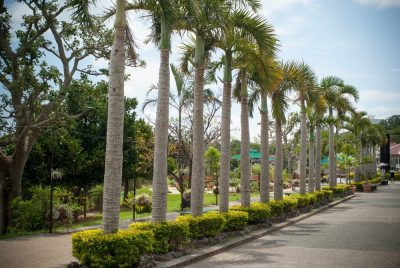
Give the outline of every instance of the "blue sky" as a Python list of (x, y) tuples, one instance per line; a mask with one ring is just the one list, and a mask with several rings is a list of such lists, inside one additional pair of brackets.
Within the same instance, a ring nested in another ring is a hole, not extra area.
[[(354, 86), (359, 90), (360, 100), (356, 105), (359, 110), (365, 111), (376, 118), (385, 118), (394, 114), (400, 114), (400, 0), (263, 0), (262, 14), (274, 27), (280, 41), (281, 47), (279, 57), (284, 60), (302, 60), (310, 65), (320, 79), (325, 76), (332, 75), (341, 77), (345, 82)], [(152, 84), (157, 83), (159, 63), (159, 57), (158, 50), (152, 44), (146, 45), (142, 43), (148, 33), (148, 24), (139, 19), (139, 15), (130, 15), (130, 21), (139, 45), (139, 54), (147, 63), (147, 67), (138, 69), (127, 68), (127, 73), (131, 74), (131, 80), (125, 83), (126, 96), (137, 97), (141, 104), (145, 98), (145, 94)], [(240, 107), (234, 103), (233, 107), (231, 128), (233, 137), (240, 137)], [(13, 1), (6, 1), (15, 23), (17, 24), (21, 15), (25, 13), (20, 4)], [(255, 116), (250, 122), (251, 138), (259, 135), (259, 115)], [(175, 37), (173, 43), (172, 62), (176, 63), (180, 56), (178, 45), (182, 44), (180, 38)], [(102, 0), (97, 3), (96, 12), (101, 13), (102, 7), (108, 7), (110, 2)], [(107, 61), (101, 60), (93, 63), (97, 66), (103, 68), (107, 66)], [(148, 109), (145, 113), (154, 119), (155, 109)], [(216, 91), (221, 90), (223, 85), (214, 85)], [(290, 111), (298, 110), (297, 105), (291, 105)], [(171, 78), (171, 86), (173, 91), (175, 86)]]

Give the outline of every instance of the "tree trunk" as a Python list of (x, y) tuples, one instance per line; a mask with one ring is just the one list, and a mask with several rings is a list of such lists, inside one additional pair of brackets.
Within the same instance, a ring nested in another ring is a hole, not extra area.
[(329, 126), (329, 185), (330, 187), (334, 187), (336, 185), (335, 182), (337, 177), (336, 174), (335, 154), (334, 143), (334, 127), (332, 123), (330, 123)]
[(283, 158), (282, 137), (282, 127), (281, 120), (277, 119), (275, 119), (275, 123), (276, 143), (276, 157), (275, 161), (274, 178), (274, 200), (281, 200), (283, 197), (283, 186), (282, 182), (283, 164)]
[(221, 128), (221, 152), (220, 165), (219, 188), (219, 212), (227, 212), (229, 208), (229, 190), (230, 168), (230, 132), (231, 110), (231, 83), (232, 79), (231, 70), (231, 60), (232, 55), (229, 53), (225, 53), (225, 72), (224, 77), (223, 100), (222, 105)]
[(261, 162), (260, 185), (260, 202), (269, 202), (269, 185), (270, 181), (269, 174), (270, 173), (269, 166), (269, 124), (268, 117), (267, 98), (267, 94), (263, 91), (261, 94), (261, 107), (260, 111), (261, 117), (261, 131), (260, 135), (261, 149)]
[(105, 233), (113, 233), (117, 232), (119, 224), (120, 194), (122, 171), (123, 154), (122, 150), (123, 146), (124, 106), (124, 76), (125, 52), (124, 48), (125, 26), (125, 0), (118, 0), (116, 10), (116, 18), (114, 26), (115, 30), (114, 44), (111, 52), (108, 98), (107, 140), (105, 166), (104, 184), (103, 201), (103, 228)]
[(193, 116), (193, 149), (192, 170), (191, 193), (191, 214), (194, 216), (198, 216), (202, 215), (204, 192), (204, 178), (205, 174), (204, 159), (204, 151), (205, 147), (204, 140), (203, 106), (204, 100), (204, 80), (205, 58), (205, 44), (203, 38), (196, 34), (195, 68), (195, 84), (194, 93)]
[(247, 74), (246, 70), (242, 70), (241, 73), (241, 151), (240, 155), (241, 187), (241, 203), (242, 207), (250, 207), (250, 175), (251, 177), (249, 151), (250, 147), (249, 126), (249, 113), (248, 104), (247, 81)]
[(315, 157), (316, 155), (315, 164), (315, 190), (317, 191), (321, 190), (321, 131), (320, 126), (317, 125), (316, 128), (316, 150)]
[(170, 49), (166, 48), (160, 50), (159, 88), (157, 103), (157, 110), (155, 132), (155, 146), (154, 161), (153, 184), (152, 207), (152, 222), (160, 222), (166, 220), (167, 208), (167, 163), (168, 143), (169, 109), (170, 76), (169, 71), (169, 59)]
[(309, 165), (308, 188), (308, 192), (312, 193), (313, 191), (314, 193), (315, 183), (315, 171), (314, 173), (315, 167), (315, 161), (314, 156), (315, 158), (314, 148), (315, 144), (314, 143), (314, 126), (310, 126), (310, 134), (309, 153)]
[(301, 116), (301, 141), (300, 162), (300, 194), (305, 194), (306, 192), (306, 174), (307, 154), (307, 130), (306, 115), (305, 111), (304, 100), (302, 100), (301, 107), (302, 107)]

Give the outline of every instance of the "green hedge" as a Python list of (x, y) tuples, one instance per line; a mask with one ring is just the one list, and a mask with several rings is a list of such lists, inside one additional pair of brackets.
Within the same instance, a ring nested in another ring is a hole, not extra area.
[(223, 214), (226, 220), (224, 228), (224, 231), (231, 231), (240, 230), (247, 226), (247, 224), (249, 217), (247, 212), (241, 211), (227, 211), (229, 212)]
[(298, 204), (297, 207), (300, 208), (308, 206), (310, 203), (310, 196), (309, 196), (306, 194), (294, 194), (292, 195), (291, 196), (291, 197), (296, 198), (298, 200)]
[(248, 213), (249, 218), (248, 223), (251, 224), (262, 223), (271, 218), (272, 215), (271, 208), (268, 204), (264, 204), (259, 202), (254, 202), (256, 203), (251, 203), (250, 207), (243, 207), (239, 205), (233, 206), (229, 209), (232, 211), (243, 211)]
[(324, 197), (327, 199), (328, 199), (332, 196), (333, 192), (332, 190), (321, 190), (323, 191), (320, 191), (324, 193)]
[(181, 245), (188, 241), (189, 237), (189, 225), (184, 222), (166, 222), (154, 224), (149, 222), (145, 222), (141, 223), (134, 223), (129, 226), (130, 229), (135, 230), (143, 230), (152, 231), (154, 235), (155, 241), (153, 252), (156, 253), (166, 253), (172, 250), (177, 249)]
[(281, 200), (272, 200), (267, 204), (269, 205), (271, 209), (271, 213), (273, 217), (277, 217), (281, 215), (285, 210), (285, 206), (283, 201)]
[(292, 211), (297, 208), (298, 204), (298, 199), (292, 196), (284, 196), (282, 200), (283, 201), (284, 209), (285, 212), (289, 212)]
[(190, 231), (190, 237), (194, 239), (201, 239), (207, 237), (213, 237), (217, 235), (224, 229), (225, 223), (225, 217), (221, 213), (212, 211), (214, 212), (209, 212), (197, 217), (194, 217), (190, 215), (186, 215), (177, 217), (176, 221), (180, 223), (187, 223), (189, 227)]
[(98, 230), (93, 230), (78, 232), (73, 234), (72, 237), (73, 256), (85, 265), (93, 267), (131, 267), (139, 263), (141, 255), (152, 252), (155, 241), (153, 233), (151, 231), (129, 230), (120, 231), (114, 234), (104, 234), (102, 230), (96, 229)]

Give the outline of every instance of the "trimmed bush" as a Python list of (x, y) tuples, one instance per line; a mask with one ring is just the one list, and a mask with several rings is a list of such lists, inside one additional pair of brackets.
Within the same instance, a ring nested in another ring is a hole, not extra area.
[(271, 209), (271, 213), (273, 217), (277, 217), (283, 214), (283, 213), (285, 209), (284, 202), (281, 200), (272, 200), (267, 204), (269, 205)]
[(158, 223), (154, 224), (149, 222), (145, 222), (141, 223), (134, 223), (129, 226), (130, 229), (135, 230), (143, 230), (152, 231), (155, 239), (155, 242), (153, 252), (161, 254), (166, 253), (172, 250), (178, 249), (180, 245), (188, 241), (189, 237), (189, 227), (187, 223), (181, 222), (168, 222)]
[(306, 195), (309, 199), (309, 205), (312, 205), (316, 203), (316, 197), (315, 193), (307, 193)]
[(324, 196), (327, 200), (328, 199), (332, 196), (333, 192), (332, 190), (322, 190), (323, 194), (324, 192)]
[(262, 223), (271, 218), (271, 209), (269, 205), (258, 202), (254, 202), (256, 203), (251, 203), (250, 207), (246, 208), (239, 205), (233, 206), (229, 209), (232, 211), (243, 211), (248, 213), (249, 218), (248, 223), (251, 224)]
[(241, 211), (227, 211), (229, 212), (223, 214), (226, 220), (226, 222), (224, 228), (225, 231), (233, 231), (240, 230), (247, 226), (247, 224), (249, 217), (247, 212)]
[(308, 206), (310, 203), (310, 197), (306, 194), (302, 195), (304, 194), (295, 194), (291, 195), (291, 197), (296, 198), (298, 200), (298, 204), (297, 207), (300, 208)]
[(290, 196), (284, 196), (282, 200), (284, 206), (284, 210), (285, 212), (289, 212), (297, 208), (298, 204), (298, 202), (297, 198)]
[(95, 230), (91, 230), (74, 233), (72, 236), (73, 256), (85, 265), (93, 267), (131, 267), (139, 263), (141, 255), (152, 251), (154, 243), (154, 237), (152, 231), (132, 230), (128, 230), (120, 231), (114, 234), (104, 234), (102, 230), (99, 229)]
[(321, 202), (324, 198), (324, 193), (321, 191), (316, 191), (318, 192), (314, 192), (316, 198), (316, 202)]
[(176, 221), (179, 223), (187, 223), (189, 227), (190, 233), (190, 237), (194, 239), (200, 239), (208, 237), (214, 237), (220, 233), (223, 229), (225, 224), (225, 217), (221, 213), (217, 212), (209, 212), (197, 217), (194, 217), (190, 215), (186, 215), (177, 217)]

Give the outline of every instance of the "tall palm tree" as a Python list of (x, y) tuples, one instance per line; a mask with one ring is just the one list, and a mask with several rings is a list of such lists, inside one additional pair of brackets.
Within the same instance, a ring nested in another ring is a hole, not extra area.
[(281, 80), (277, 84), (271, 96), (272, 108), (272, 115), (275, 120), (276, 153), (275, 163), (274, 170), (274, 200), (281, 200), (283, 197), (283, 182), (282, 178), (283, 170), (283, 158), (282, 135), (282, 126), (286, 121), (285, 113), (288, 107), (288, 97), (287, 95), (291, 87), (290, 78), (291, 80), (290, 70), (292, 67), (290, 63), (285, 63), (280, 66), (282, 77), (281, 75)]
[[(318, 87), (317, 90), (315, 97), (314, 113), (315, 121), (315, 190), (317, 191), (321, 190), (321, 128), (324, 124), (324, 120), (323, 116), (326, 110), (327, 109), (325, 100), (322, 94), (321, 95), (320, 87)], [(311, 148), (311, 143), (310, 146)]]
[(223, 27), (229, 25), (225, 15), (229, 11), (229, 7), (237, 5), (246, 5), (256, 11), (260, 6), (259, 1), (248, 1), (246, 0), (238, 1), (193, 0), (184, 2), (185, 14), (184, 19), (181, 24), (181, 29), (189, 31), (194, 34), (194, 39), (195, 47), (193, 51), (194, 57), (193, 64), (195, 68), (195, 83), (194, 94), (193, 117), (193, 154), (191, 190), (191, 214), (195, 216), (201, 215), (203, 206), (204, 182), (205, 171), (204, 168), (204, 143), (203, 104), (204, 74), (208, 61), (209, 53), (213, 48), (216, 38)]
[(250, 116), (252, 116), (255, 104), (260, 100), (260, 106), (258, 107), (261, 119), (260, 125), (261, 125), (260, 137), (261, 149), (261, 161), (260, 184), (260, 202), (269, 202), (269, 186), (270, 182), (269, 155), (269, 130), (268, 107), (268, 95), (272, 93), (272, 90), (276, 88), (276, 84), (281, 80), (278, 64), (272, 57), (266, 57), (262, 59), (265, 63), (265, 70), (261, 76), (259, 72), (252, 73), (250, 78), (252, 89), (252, 93), (249, 99)]
[(232, 59), (234, 54), (241, 51), (244, 45), (246, 47), (248, 42), (252, 42), (257, 43), (258, 47), (266, 50), (271, 47), (273, 48), (274, 40), (272, 33), (272, 27), (267, 24), (262, 18), (250, 14), (244, 10), (238, 10), (233, 12), (229, 15), (229, 19), (233, 23), (226, 26), (223, 32), (217, 40), (215, 46), (223, 50), (224, 54), (223, 100), (221, 122), (221, 146), (220, 173), (219, 182), (220, 196), (219, 211), (226, 212), (229, 206), (229, 188), (230, 166), (230, 141), (231, 99), (232, 77), (233, 64)]
[(334, 111), (343, 110), (349, 110), (352, 106), (349, 97), (352, 97), (356, 102), (358, 99), (358, 91), (352, 86), (344, 84), (343, 80), (337, 77), (333, 76), (323, 77), (320, 84), (321, 93), (325, 100), (328, 107), (329, 117), (328, 116), (329, 124), (329, 184), (331, 188), (336, 185), (337, 176), (336, 173), (336, 155), (335, 151), (334, 128), (335, 119), (334, 116)]
[(125, 0), (117, 0), (116, 7), (116, 14), (114, 26), (115, 31), (114, 42), (111, 53), (110, 64), (108, 98), (107, 139), (104, 181), (103, 204), (103, 228), (105, 233), (113, 233), (117, 232), (119, 223), (120, 191), (122, 176), (123, 141), (124, 109), (124, 80), (125, 58), (125, 51), (124, 44), (126, 27), (125, 20)]
[[(169, 57), (171, 49), (171, 34), (179, 18), (176, 7), (177, 1), (139, 0), (133, 0), (125, 6), (125, 10), (141, 11), (147, 13), (152, 19), (152, 33), (149, 40), (153, 41), (159, 46), (160, 52), (160, 66), (159, 73), (157, 107), (155, 129), (154, 167), (153, 175), (152, 216), (152, 222), (166, 221), (166, 216), (167, 178), (167, 150), (168, 144), (169, 94), (170, 81), (169, 64)], [(103, 18), (107, 18), (115, 13), (115, 10), (110, 10)]]
[(291, 71), (293, 75), (294, 90), (297, 92), (298, 98), (297, 100), (299, 103), (301, 111), (301, 140), (300, 163), (300, 193), (305, 195), (306, 191), (306, 176), (307, 154), (307, 129), (306, 106), (306, 102), (311, 100), (311, 96), (315, 90), (317, 81), (316, 77), (313, 71), (310, 66), (302, 62), (300, 63), (292, 63), (293, 68)]

